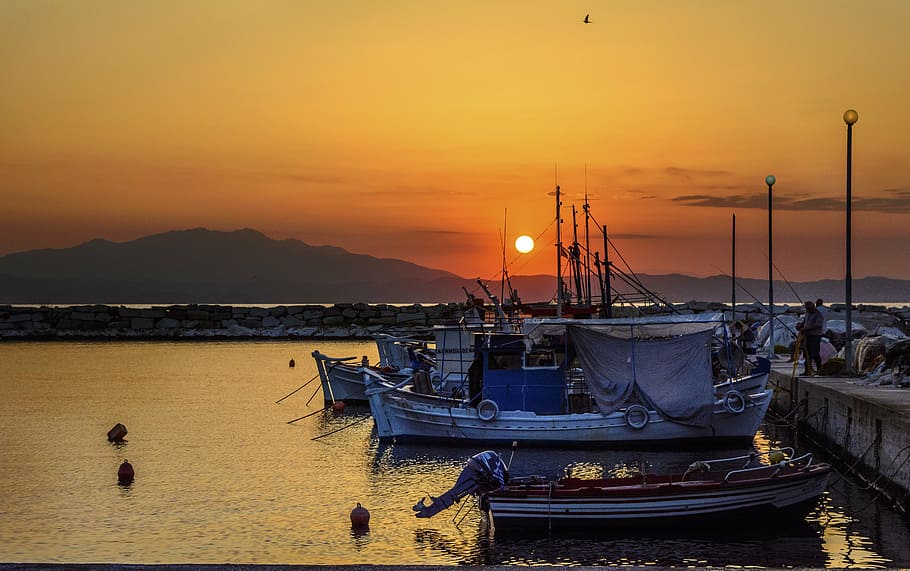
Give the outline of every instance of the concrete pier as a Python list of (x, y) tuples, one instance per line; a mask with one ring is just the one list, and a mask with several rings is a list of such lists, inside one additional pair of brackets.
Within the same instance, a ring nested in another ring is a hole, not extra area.
[[(773, 364), (769, 383), (774, 389), (773, 412), (791, 421), (799, 432), (827, 450), (847, 468), (869, 482), (906, 514), (910, 505), (910, 389), (865, 385), (857, 378), (794, 376), (793, 362), (779, 361)], [(795, 369), (797, 374), (802, 371), (802, 364)]]

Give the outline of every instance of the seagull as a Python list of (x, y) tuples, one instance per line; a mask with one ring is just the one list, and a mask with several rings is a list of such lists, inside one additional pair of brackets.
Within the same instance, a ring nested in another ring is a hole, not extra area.
[(589, 14), (586, 14), (585, 18), (584, 19), (583, 23), (587, 24), (591, 23), (591, 22), (589, 18)]

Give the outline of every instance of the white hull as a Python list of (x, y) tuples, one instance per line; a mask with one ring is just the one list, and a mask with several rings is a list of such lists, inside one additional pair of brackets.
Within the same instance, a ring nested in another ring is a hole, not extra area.
[(540, 415), (525, 411), (499, 411), (492, 420), (481, 420), (476, 408), (465, 406), (462, 401), (413, 393), (408, 388), (392, 388), (385, 383), (371, 382), (366, 392), (380, 438), (440, 439), (466, 441), (505, 442), (517, 441), (544, 444), (604, 445), (687, 440), (752, 440), (771, 401), (771, 390), (746, 395), (746, 408), (739, 414), (732, 413), (721, 403), (715, 404), (710, 426), (688, 426), (672, 422), (650, 410), (647, 425), (637, 429), (627, 424), (625, 412), (619, 411), (605, 415), (598, 412)]

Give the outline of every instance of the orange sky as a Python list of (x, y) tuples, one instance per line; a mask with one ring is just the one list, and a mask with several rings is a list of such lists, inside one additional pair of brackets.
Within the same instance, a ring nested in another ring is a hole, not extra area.
[[(730, 271), (730, 219), (737, 213), (738, 276), (767, 277), (767, 174), (775, 173), (774, 261), (789, 281), (844, 277), (845, 109), (856, 108), (861, 116), (854, 130), (853, 275), (910, 276), (910, 2), (763, 1), (416, 1), (195, 0), (4, 0), (0, 13), (0, 255), (33, 248), (66, 247), (97, 237), (121, 242), (157, 232), (202, 226), (222, 230), (252, 227), (270, 236), (343, 247), (354, 252), (404, 259), (470, 277), (495, 277), (501, 263), (500, 233), (506, 217), (508, 242), (522, 232), (538, 238), (553, 218), (554, 165), (563, 190), (566, 222), (588, 187), (593, 213), (636, 272), (708, 275)], [(513, 274), (555, 272), (552, 227), (533, 253), (514, 260)]]

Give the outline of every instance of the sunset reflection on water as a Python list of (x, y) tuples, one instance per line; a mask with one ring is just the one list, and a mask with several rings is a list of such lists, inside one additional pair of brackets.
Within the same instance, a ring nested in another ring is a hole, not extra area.
[[(422, 496), (438, 495), (453, 485), (468, 458), (485, 447), (377, 442), (366, 406), (348, 406), (341, 416), (322, 411), (321, 394), (305, 405), (317, 386), (315, 381), (278, 405), (274, 402), (307, 382), (317, 373), (309, 355), (314, 349), (333, 356), (378, 355), (372, 342), (228, 341), (220, 342), (20, 342), (0, 344), (0, 389), (0, 562), (37, 562), (371, 564), (491, 564), (875, 567), (908, 566), (908, 528), (901, 517), (875, 501), (874, 493), (836, 475), (821, 503), (804, 524), (783, 530), (742, 528), (707, 537), (680, 533), (601, 537), (511, 537), (496, 532), (471, 498), (428, 520), (416, 519), (411, 508)], [(518, 446), (510, 469), (517, 475), (600, 477), (685, 469), (693, 460), (723, 457), (743, 450), (684, 451), (536, 449)], [(348, 516), (358, 501), (372, 513), (368, 532), (353, 532)], [(760, 452), (789, 443), (770, 426), (754, 439)], [(136, 480), (128, 487), (116, 485), (116, 469), (125, 458), (136, 467)], [(104, 434), (119, 421), (129, 428), (126, 445), (108, 444)], [(315, 412), (312, 416), (289, 425), (287, 421)], [(494, 448), (508, 458), (510, 449)]]

